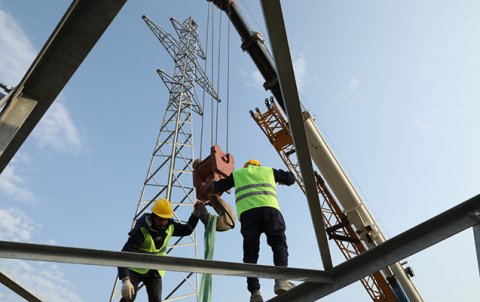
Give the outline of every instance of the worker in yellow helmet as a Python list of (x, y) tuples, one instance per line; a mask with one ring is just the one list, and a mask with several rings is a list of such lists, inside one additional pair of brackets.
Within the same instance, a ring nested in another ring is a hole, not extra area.
[[(268, 245), (272, 247), (274, 266), (288, 266), (288, 249), (285, 232), (286, 228), (284, 219), (280, 211), (276, 190), (276, 183), (287, 185), (292, 185), (296, 180), (294, 173), (262, 166), (258, 160), (248, 160), (243, 168), (235, 170), (230, 176), (212, 183), (211, 188), (214, 192), (224, 192), (233, 187), (235, 188), (236, 207), (241, 226), (241, 233), (243, 237), (243, 262), (256, 264), (259, 256), (260, 234), (265, 233)], [(259, 278), (247, 277), (247, 288), (251, 294), (250, 302), (263, 302), (260, 290)], [(276, 279), (273, 291), (278, 295), (291, 289), (294, 285), (286, 280)]]
[[(199, 221), (197, 210), (199, 202), (195, 203), (194, 210), (187, 223), (183, 224), (173, 220), (173, 213), (171, 203), (166, 199), (161, 198), (156, 201), (151, 209), (152, 213), (145, 213), (137, 220), (134, 227), (129, 233), (129, 238), (122, 249), (122, 251), (129, 252), (136, 252), (154, 254), (161, 256), (166, 256), (166, 250), (169, 239), (173, 236), (186, 236), (191, 234)], [(153, 270), (141, 268), (129, 268), (119, 267), (118, 272), (119, 278), (122, 282), (122, 297), (121, 302), (129, 302), (134, 301), (137, 293), (139, 283), (142, 281), (146, 288), (149, 302), (160, 302), (162, 291), (162, 278), (164, 275), (164, 270)]]

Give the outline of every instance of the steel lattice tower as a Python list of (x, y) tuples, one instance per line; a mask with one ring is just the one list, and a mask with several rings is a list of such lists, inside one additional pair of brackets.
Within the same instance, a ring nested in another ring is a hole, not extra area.
[[(191, 17), (181, 23), (172, 18), (170, 20), (179, 38), (175, 40), (171, 35), (159, 27), (144, 15), (143, 19), (175, 62), (173, 76), (160, 69), (156, 71), (163, 81), (169, 92), (169, 100), (149, 166), (133, 221), (132, 228), (135, 222), (145, 211), (149, 212), (151, 204), (157, 199), (163, 197), (171, 201), (174, 211), (174, 219), (187, 219), (193, 209), (195, 198), (192, 176), (194, 155), (193, 132), (193, 113), (203, 116), (203, 110), (196, 97), (194, 87), (196, 83), (218, 102), (219, 98), (203, 70), (197, 62), (197, 58), (206, 59), (200, 43), (197, 31), (198, 25)], [(198, 275), (191, 273), (181, 273), (167, 272), (163, 280), (163, 300), (167, 301), (181, 299), (198, 300)], [(182, 238), (172, 237), (168, 252), (174, 253), (177, 257), (197, 258), (197, 247), (196, 232), (191, 235)], [(120, 291), (117, 287), (121, 282), (117, 278), (109, 301), (114, 301), (121, 296)]]

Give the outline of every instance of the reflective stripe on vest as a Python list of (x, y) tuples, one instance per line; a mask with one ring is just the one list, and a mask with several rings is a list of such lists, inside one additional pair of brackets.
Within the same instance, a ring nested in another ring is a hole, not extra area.
[[(174, 228), (173, 224), (170, 224), (166, 230), (166, 236), (162, 245), (159, 249), (156, 249), (154, 240), (147, 228), (143, 227), (142, 226), (141, 230), (144, 236), (144, 241), (139, 247), (139, 252), (154, 254), (161, 256), (167, 256), (166, 250), (168, 242), (173, 234)], [(132, 270), (140, 274), (145, 274), (150, 270), (146, 268), (129, 268)], [(159, 274), (163, 278), (165, 271), (163, 270), (158, 270)]]
[(237, 213), (238, 217), (244, 212), (251, 209), (259, 207), (272, 207), (279, 210), (279, 207), (276, 194), (276, 184), (272, 168), (259, 166), (247, 166), (249, 167), (236, 170), (233, 173), (235, 185), (235, 192)]

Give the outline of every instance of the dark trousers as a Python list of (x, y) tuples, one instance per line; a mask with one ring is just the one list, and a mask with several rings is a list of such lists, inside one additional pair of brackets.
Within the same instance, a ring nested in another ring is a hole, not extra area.
[(161, 302), (162, 286), (162, 279), (157, 270), (150, 270), (145, 274), (140, 274), (133, 271), (129, 270), (130, 281), (134, 287), (135, 291), (135, 294), (132, 300), (127, 300), (124, 298), (121, 299), (120, 302), (131, 302), (135, 300), (138, 289), (139, 282), (143, 282), (145, 286), (147, 293), (149, 302)]
[[(271, 247), (273, 254), (273, 261), (275, 266), (288, 266), (288, 248), (285, 233), (286, 228), (284, 219), (280, 211), (271, 207), (261, 207), (252, 209), (242, 213), (240, 218), (241, 224), (241, 233), (243, 237), (243, 251), (244, 255), (243, 262), (256, 264), (259, 256), (260, 242), (260, 234), (265, 233), (267, 240), (267, 244)], [(247, 287), (250, 292), (260, 289), (260, 284), (258, 278), (247, 277)]]

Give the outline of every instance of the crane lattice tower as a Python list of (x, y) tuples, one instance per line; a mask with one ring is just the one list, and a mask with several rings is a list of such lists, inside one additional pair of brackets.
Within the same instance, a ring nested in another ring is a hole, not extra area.
[[(132, 227), (137, 219), (145, 212), (149, 212), (153, 202), (159, 198), (165, 198), (171, 201), (174, 212), (174, 219), (180, 220), (188, 218), (192, 210), (195, 199), (195, 195), (192, 177), (194, 155), (193, 132), (193, 113), (203, 116), (203, 110), (195, 94), (195, 82), (216, 101), (220, 101), (219, 97), (198, 62), (198, 58), (205, 60), (206, 57), (200, 43), (197, 30), (198, 26), (191, 17), (181, 23), (172, 18), (170, 20), (178, 36), (178, 40), (162, 29), (147, 17), (143, 15), (143, 19), (173, 59), (175, 64), (174, 71), (172, 76), (160, 69), (156, 70), (169, 92), (168, 102), (140, 197), (134, 217)], [(164, 301), (183, 299), (192, 301), (198, 299), (199, 279), (197, 274), (167, 272), (163, 280), (163, 297)], [(179, 257), (197, 258), (197, 242), (195, 232), (191, 235), (176, 239), (172, 238), (168, 250)], [(116, 278), (110, 301), (116, 301), (120, 297), (119, 280)]]

